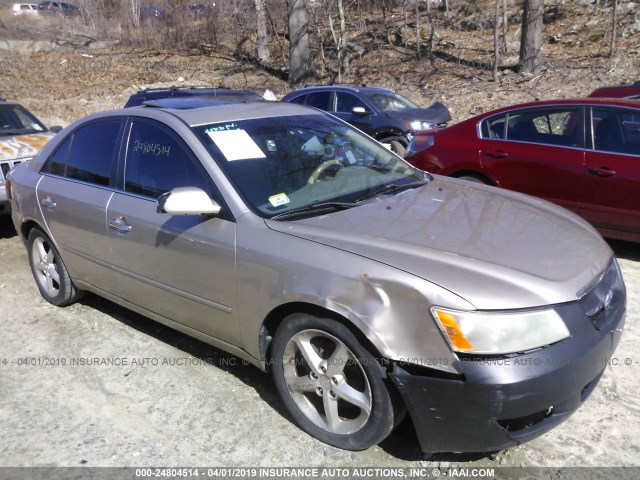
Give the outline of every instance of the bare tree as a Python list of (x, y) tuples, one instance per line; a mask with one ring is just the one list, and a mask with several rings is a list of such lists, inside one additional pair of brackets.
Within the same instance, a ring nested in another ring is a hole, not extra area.
[(612, 57), (614, 53), (616, 43), (617, 29), (617, 13), (618, 1), (614, 0), (613, 10), (612, 17), (612, 34), (609, 52), (609, 57)]
[(123, 8), (125, 12), (126, 17), (131, 23), (134, 27), (138, 27), (140, 24), (141, 0), (122, 0)]
[(328, 15), (328, 25), (337, 50), (338, 62), (338, 82), (342, 82), (342, 73), (344, 72), (345, 76), (349, 74), (349, 60), (346, 42), (346, 23), (344, 7), (342, 0), (337, 0), (337, 5), (340, 27), (339, 35), (336, 34), (331, 14)]
[(257, 20), (257, 57), (262, 61), (269, 60), (270, 56), (269, 43), (268, 45), (267, 20), (267, 13), (265, 9), (264, 0), (254, 0)]
[(496, 0), (495, 8), (494, 31), (493, 33), (494, 37), (494, 54), (493, 77), (494, 81), (498, 81), (498, 73), (500, 57), (499, 31), (500, 15), (500, 9), (502, 0)]
[(542, 64), (542, 54), (541, 50), (542, 44), (543, 14), (544, 0), (524, 0), (520, 50), (520, 68), (522, 73), (534, 73)]
[(312, 63), (308, 27), (308, 19), (306, 7), (304, 0), (288, 0), (288, 15), (290, 48), (289, 69), (289, 83), (293, 85), (300, 83), (313, 76)]

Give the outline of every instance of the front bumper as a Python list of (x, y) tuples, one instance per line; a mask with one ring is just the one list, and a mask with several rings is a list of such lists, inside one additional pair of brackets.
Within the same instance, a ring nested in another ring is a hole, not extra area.
[(613, 292), (613, 298), (596, 318), (589, 318), (585, 313), (585, 306), (578, 302), (561, 305), (556, 308), (571, 332), (571, 337), (548, 347), (526, 354), (504, 357), (460, 358), (461, 375), (454, 379), (425, 368), (394, 366), (390, 376), (404, 399), (413, 422), (423, 451), (428, 453), (445, 452), (481, 452), (496, 451), (514, 446), (530, 440), (550, 430), (574, 413), (593, 390), (601, 377), (619, 342), (626, 315), (626, 292), (618, 271), (617, 278), (605, 290)]

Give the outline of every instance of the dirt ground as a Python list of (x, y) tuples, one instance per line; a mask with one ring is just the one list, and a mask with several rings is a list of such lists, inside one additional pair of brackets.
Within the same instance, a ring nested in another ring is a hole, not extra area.
[[(640, 256), (637, 245), (620, 242), (611, 243), (620, 261), (629, 295), (626, 328), (612, 362), (595, 391), (579, 411), (553, 431), (527, 444), (491, 455), (438, 455), (426, 460), (417, 447), (417, 439), (409, 422), (403, 423), (384, 443), (361, 452), (347, 452), (325, 445), (302, 432), (289, 419), (269, 376), (229, 355), (92, 295), (77, 304), (63, 309), (52, 306), (40, 297), (28, 265), (26, 252), (7, 217), (0, 218), (0, 332), (0, 466), (281, 466), (352, 467), (586, 467), (640, 466), (640, 325)], [(95, 364), (94, 359), (110, 359), (112, 365)]]
[[(407, 421), (383, 443), (362, 452), (341, 451), (318, 442), (298, 429), (289, 419), (269, 377), (229, 355), (91, 295), (68, 309), (53, 308), (40, 297), (29, 268), (26, 253), (7, 216), (0, 221), (0, 466), (276, 466), (392, 467), (396, 466), (447, 467), (452, 465), (488, 467), (640, 466), (640, 297), (640, 251), (637, 244), (610, 242), (620, 261), (628, 291), (628, 318), (620, 346), (595, 392), (577, 413), (553, 431), (525, 445), (491, 455), (439, 455), (426, 460), (417, 447), (417, 438)], [(637, 35), (619, 39), (617, 55), (610, 59), (602, 55), (605, 45), (593, 41), (593, 30), (605, 31), (604, 20), (569, 17), (548, 27), (545, 49), (547, 64), (542, 73), (529, 77), (506, 71), (496, 81), (475, 63), (485, 61), (492, 41), (490, 33), (439, 31), (437, 50), (469, 60), (470, 64), (440, 59), (431, 65), (424, 60), (416, 61), (405, 47), (379, 48), (353, 60), (352, 73), (345, 81), (391, 86), (423, 106), (437, 100), (447, 103), (455, 122), (489, 109), (532, 99), (583, 96), (599, 86), (637, 80), (640, 52)], [(262, 92), (268, 88), (281, 97), (289, 88), (280, 78), (219, 52), (206, 56), (120, 48), (68, 49), (27, 41), (10, 44), (0, 42), (0, 96), (20, 101), (49, 125), (63, 125), (92, 112), (119, 107), (140, 87), (180, 84), (213, 84)], [(94, 358), (117, 360), (118, 365), (91, 364)]]

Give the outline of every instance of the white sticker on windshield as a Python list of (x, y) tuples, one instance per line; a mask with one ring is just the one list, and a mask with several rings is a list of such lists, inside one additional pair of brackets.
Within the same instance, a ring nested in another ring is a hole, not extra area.
[(278, 193), (280, 194), (273, 195), (269, 197), (269, 201), (272, 205), (273, 207), (277, 207), (286, 204), (288, 204), (290, 201), (286, 194), (284, 193)]
[(219, 131), (207, 131), (208, 136), (210, 137), (228, 161), (241, 160), (260, 158), (266, 158), (265, 154), (245, 130), (223, 130)]

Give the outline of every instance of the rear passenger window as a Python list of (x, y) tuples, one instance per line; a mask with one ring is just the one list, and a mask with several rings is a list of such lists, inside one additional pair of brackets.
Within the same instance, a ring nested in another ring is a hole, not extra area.
[(65, 176), (66, 165), (73, 135), (67, 138), (58, 148), (49, 159), (43, 170), (49, 173), (56, 175)]
[(289, 101), (291, 103), (303, 105), (305, 104), (305, 101), (307, 97), (307, 95), (301, 95), (299, 96), (294, 98)]
[(330, 110), (329, 105), (330, 100), (331, 96), (331, 92), (317, 92), (315, 93), (311, 93), (307, 96), (306, 105), (320, 109), (326, 111)]
[(189, 186), (200, 188), (211, 195), (213, 190), (208, 175), (200, 163), (187, 148), (177, 138), (173, 132), (162, 126), (147, 121), (134, 121), (131, 127), (127, 148), (125, 172), (125, 191), (155, 198), (177, 187)]
[(93, 123), (78, 129), (68, 137), (52, 155), (44, 166), (43, 171), (49, 173), (98, 185), (109, 186), (114, 157), (119, 145), (118, 141), (121, 124), (121, 120), (111, 120)]
[(581, 109), (577, 107), (569, 108), (555, 108), (547, 110), (520, 111), (512, 112), (507, 115), (507, 140), (519, 141), (533, 143), (562, 146), (582, 146), (583, 128)]
[(490, 118), (484, 121), (481, 128), (482, 134), (483, 139), (505, 139), (505, 121), (506, 115), (501, 115), (499, 116)]

